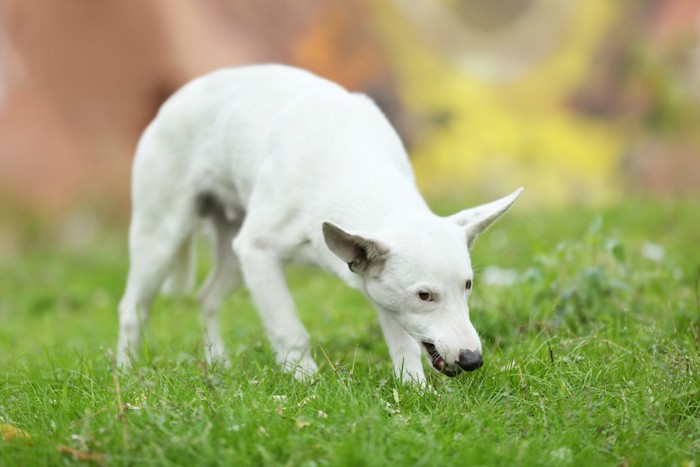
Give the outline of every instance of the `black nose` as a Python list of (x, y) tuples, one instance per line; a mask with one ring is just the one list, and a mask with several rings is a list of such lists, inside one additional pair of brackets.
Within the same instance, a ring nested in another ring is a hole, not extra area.
[(465, 349), (461, 350), (459, 355), (459, 359), (457, 363), (459, 367), (466, 371), (472, 371), (477, 369), (481, 367), (483, 363), (481, 353)]

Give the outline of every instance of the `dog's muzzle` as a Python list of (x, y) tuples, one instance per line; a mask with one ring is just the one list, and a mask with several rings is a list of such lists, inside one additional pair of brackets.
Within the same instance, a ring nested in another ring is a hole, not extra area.
[(483, 364), (482, 356), (480, 352), (473, 351), (466, 349), (462, 349), (459, 354), (459, 359), (453, 364), (448, 364), (437, 350), (434, 344), (423, 341), (422, 344), (430, 357), (433, 368), (449, 377), (455, 377), (461, 370), (468, 371), (472, 371), (480, 368)]

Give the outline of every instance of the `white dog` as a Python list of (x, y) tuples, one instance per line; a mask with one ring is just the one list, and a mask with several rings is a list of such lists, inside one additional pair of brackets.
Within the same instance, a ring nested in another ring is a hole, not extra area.
[(421, 356), (424, 350), (435, 369), (451, 377), (461, 369), (474, 370), (482, 365), (481, 342), (469, 318), (468, 298), (474, 283), (468, 250), (477, 236), (508, 209), (523, 189), (497, 201), (442, 218), (432, 213), (416, 188), (404, 146), (383, 114), (368, 97), (350, 93), (333, 83), (301, 70), (279, 65), (255, 65), (219, 71), (192, 81), (166, 102), (139, 141), (133, 168), (133, 210), (130, 231), (130, 268), (126, 290), (120, 304), (119, 364), (128, 365), (139, 349), (141, 328), (157, 290), (184, 291), (192, 284), (192, 236), (206, 222), (213, 226), (216, 263), (200, 294), (205, 332), (206, 361), (228, 361), (218, 327), (219, 308), (225, 296), (244, 281), (250, 291), (278, 362), (300, 380), (318, 370), (310, 352), (309, 336), (299, 319), (284, 277), (284, 265), (291, 261), (310, 262), (342, 278), (346, 283), (362, 291), (376, 308), (396, 373), (403, 379), (422, 383), (425, 379)]

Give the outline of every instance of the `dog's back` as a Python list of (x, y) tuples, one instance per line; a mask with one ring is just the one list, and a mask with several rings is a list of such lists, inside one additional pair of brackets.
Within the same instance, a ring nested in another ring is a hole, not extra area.
[[(221, 70), (197, 79), (182, 88), (165, 103), (141, 139), (135, 159), (133, 177), (134, 198), (145, 196), (139, 190), (150, 185), (149, 181), (160, 172), (176, 181), (178, 174), (187, 174), (189, 186), (200, 188), (217, 186), (218, 196), (224, 204), (244, 208), (247, 204), (260, 168), (271, 158), (277, 159), (274, 163), (288, 166), (279, 170), (290, 169), (289, 164), (296, 164), (308, 170), (324, 162), (337, 167), (345, 154), (356, 166), (367, 150), (351, 151), (350, 144), (369, 146), (366, 141), (353, 141), (347, 138), (335, 152), (331, 150), (350, 126), (365, 123), (369, 130), (363, 133), (365, 139), (373, 133), (384, 137), (395, 134), (374, 104), (363, 96), (349, 93), (338, 85), (302, 70), (280, 65), (257, 65)], [(384, 155), (395, 158), (409, 178), (411, 171), (397, 137), (392, 143), (395, 147)], [(378, 137), (376, 142), (381, 150), (381, 142)]]
[[(222, 70), (202, 77), (185, 86), (166, 102), (143, 136), (138, 147), (133, 172), (134, 217), (157, 218), (152, 212), (154, 206), (172, 211), (201, 211), (216, 207), (231, 221), (261, 215), (270, 229), (283, 229), (290, 250), (308, 239), (318, 252), (294, 251), (296, 257), (316, 255), (327, 270), (325, 259), (337, 267), (336, 258), (325, 248), (319, 227), (326, 220), (340, 221), (337, 214), (347, 218), (349, 209), (365, 211), (356, 228), (372, 230), (384, 213), (398, 210), (407, 204), (427, 209), (414, 184), (412, 170), (400, 139), (382, 113), (371, 100), (362, 95), (350, 93), (338, 85), (305, 71), (280, 65), (258, 65)], [(156, 180), (161, 189), (151, 190)]]

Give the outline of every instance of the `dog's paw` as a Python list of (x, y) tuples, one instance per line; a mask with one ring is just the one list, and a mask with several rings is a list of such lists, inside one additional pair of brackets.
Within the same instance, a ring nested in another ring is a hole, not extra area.
[(293, 375), (296, 380), (302, 382), (310, 380), (317, 372), (318, 368), (314, 360), (309, 355), (305, 355), (295, 360), (288, 358), (282, 365), (283, 371)]
[(210, 367), (219, 367), (227, 370), (231, 368), (231, 361), (229, 356), (227, 353), (217, 354), (216, 355), (206, 352), (205, 355), (205, 359), (207, 363)]
[(231, 364), (230, 357), (223, 344), (220, 340), (216, 340), (210, 344), (205, 335), (204, 355), (205, 354), (205, 362), (210, 366), (219, 366), (225, 369), (231, 369)]
[(136, 359), (135, 355), (127, 348), (125, 349), (118, 349), (115, 361), (116, 363), (116, 367), (122, 370), (127, 371), (131, 369)]
[(395, 368), (395, 375), (400, 380), (403, 385), (411, 386), (417, 389), (431, 392), (435, 392), (431, 385), (427, 381), (424, 371), (420, 368), (412, 372), (408, 371), (404, 368)]
[(426, 394), (438, 394), (437, 390), (424, 378), (412, 377), (407, 377), (405, 376), (401, 378), (401, 382), (403, 385)]

